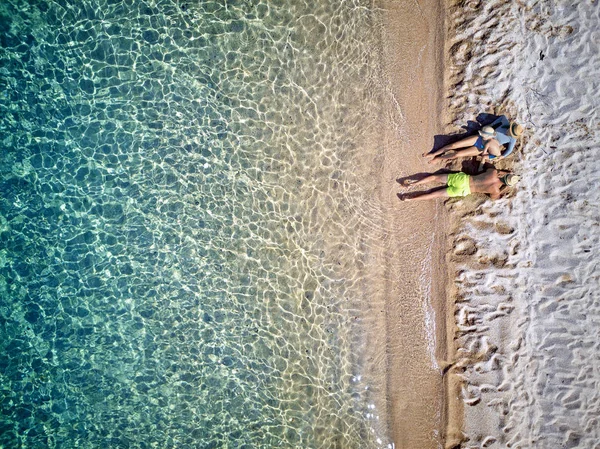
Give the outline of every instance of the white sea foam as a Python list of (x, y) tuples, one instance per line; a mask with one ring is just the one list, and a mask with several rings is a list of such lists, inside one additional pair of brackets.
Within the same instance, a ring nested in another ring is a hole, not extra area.
[(427, 346), (432, 368), (436, 370), (440, 369), (437, 360), (435, 350), (437, 345), (436, 330), (436, 320), (435, 311), (432, 305), (431, 290), (432, 268), (432, 253), (435, 235), (432, 232), (430, 241), (426, 248), (425, 255), (421, 263), (419, 280), (422, 291), (422, 309), (425, 322), (424, 331), (426, 335)]
[(481, 204), (479, 216), (466, 220), (456, 239), (474, 246), (471, 265), (456, 280), (461, 300), (456, 303), (458, 353), (454, 372), (464, 377), (466, 448), (600, 448), (600, 296), (598, 289), (600, 282), (600, 192), (598, 148), (600, 141), (598, 85), (600, 78), (600, 17), (598, 1), (510, 2), (495, 0), (483, 2), (473, 1), (450, 11), (451, 33), (448, 44), (452, 55), (450, 104), (459, 126), (482, 112), (493, 112), (497, 107), (527, 126), (523, 147), (512, 157), (523, 178), (513, 198)]

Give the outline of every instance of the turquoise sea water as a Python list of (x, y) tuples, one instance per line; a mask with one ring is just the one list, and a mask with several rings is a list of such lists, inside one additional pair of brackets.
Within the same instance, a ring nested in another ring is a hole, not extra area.
[(0, 448), (48, 448), (368, 448), (388, 445), (372, 415), (367, 381), (360, 376), (362, 360), (360, 316), (365, 294), (365, 227), (360, 205), (365, 196), (360, 144), (368, 113), (377, 100), (368, 87), (375, 74), (376, 25), (367, 0), (189, 2), (124, 0), (2, 0), (0, 10)]

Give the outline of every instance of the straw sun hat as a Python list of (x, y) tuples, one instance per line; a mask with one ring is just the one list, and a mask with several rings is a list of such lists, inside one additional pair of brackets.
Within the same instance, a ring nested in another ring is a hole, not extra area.
[(518, 137), (522, 135), (524, 130), (523, 126), (520, 125), (515, 122), (511, 122), (509, 126), (509, 133), (511, 137)]

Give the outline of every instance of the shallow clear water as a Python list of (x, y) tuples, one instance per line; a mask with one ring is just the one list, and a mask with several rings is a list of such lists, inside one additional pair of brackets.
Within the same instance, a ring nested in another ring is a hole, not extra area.
[(0, 6), (0, 321), (0, 399), (0, 445), (6, 447), (275, 448), (366, 448), (388, 444), (370, 414), (368, 380), (361, 378), (360, 305), (364, 298), (365, 219), (361, 206), (367, 194), (359, 144), (377, 97), (368, 89), (375, 72), (376, 25), (367, 1), (231, 1), (225, 2), (4, 0)]

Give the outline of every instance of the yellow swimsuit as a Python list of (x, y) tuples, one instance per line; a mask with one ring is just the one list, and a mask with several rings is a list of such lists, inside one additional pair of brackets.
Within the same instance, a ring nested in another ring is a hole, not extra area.
[(470, 186), (470, 176), (460, 171), (459, 173), (448, 174), (447, 188), (447, 192), (449, 197), (463, 197), (468, 195), (471, 193)]

